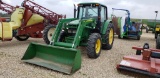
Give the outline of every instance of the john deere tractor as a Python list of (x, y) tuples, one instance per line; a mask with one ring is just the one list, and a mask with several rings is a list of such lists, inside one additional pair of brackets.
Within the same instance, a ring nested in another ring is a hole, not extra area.
[[(81, 65), (81, 55), (80, 50), (77, 49), (78, 46), (82, 46), (86, 47), (88, 57), (91, 58), (98, 58), (101, 52), (101, 48), (106, 50), (110, 50), (112, 47), (114, 40), (114, 30), (113, 25), (111, 20), (108, 20), (107, 9), (107, 7), (106, 6), (99, 3), (82, 3), (78, 4), (78, 9), (75, 8), (74, 10), (74, 14), (75, 18), (63, 19), (61, 19), (56, 27), (56, 29), (52, 38), (50, 45), (48, 45), (33, 43), (30, 44), (22, 59), (25, 63), (26, 62), (42, 66), (58, 71), (68, 74), (70, 74), (74, 72), (79, 69), (80, 69)], [(77, 18), (76, 16), (77, 14)]]

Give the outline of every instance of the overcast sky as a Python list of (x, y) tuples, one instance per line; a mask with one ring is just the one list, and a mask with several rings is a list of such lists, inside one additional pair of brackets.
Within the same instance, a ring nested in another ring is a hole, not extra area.
[[(160, 0), (35, 0), (33, 1), (55, 12), (59, 14), (66, 14), (68, 18), (69, 17), (73, 17), (73, 4), (77, 4), (81, 2), (98, 2), (103, 4), (107, 6), (108, 8), (108, 12), (109, 16), (110, 16), (112, 12), (112, 8), (116, 8), (127, 9), (129, 10), (131, 14), (131, 18), (138, 18), (142, 19), (140, 18), (147, 19), (155, 19), (155, 11), (159, 11), (158, 17), (156, 18), (160, 19)], [(14, 6), (17, 5), (21, 5), (21, 4), (23, 0), (1, 0), (3, 1)], [(118, 14), (116, 10), (116, 12), (113, 13), (115, 13), (119, 15), (120, 15), (120, 14), (118, 10)]]

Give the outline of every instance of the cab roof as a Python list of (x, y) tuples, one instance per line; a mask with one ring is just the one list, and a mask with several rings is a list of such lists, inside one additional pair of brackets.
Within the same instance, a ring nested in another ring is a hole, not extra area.
[(81, 5), (86, 4), (98, 4), (106, 7), (107, 6), (97, 2), (82, 2), (84, 3), (79, 3), (80, 5), (83, 4)]

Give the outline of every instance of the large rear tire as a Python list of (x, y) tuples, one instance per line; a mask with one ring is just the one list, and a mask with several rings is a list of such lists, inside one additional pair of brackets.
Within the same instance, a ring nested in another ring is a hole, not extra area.
[(155, 39), (157, 39), (158, 34), (155, 32)]
[(156, 49), (160, 49), (160, 36), (158, 34), (156, 41)]
[(53, 34), (55, 30), (55, 26), (49, 25), (48, 27), (47, 25), (43, 31), (43, 39), (46, 44), (50, 44), (51, 39)]
[(19, 41), (24, 41), (28, 40), (29, 36), (27, 35), (23, 35), (19, 36), (15, 36), (15, 38)]
[(101, 35), (98, 33), (92, 33), (89, 38), (88, 40), (86, 50), (87, 48), (87, 54), (89, 58), (95, 58), (99, 57), (99, 56), (101, 52), (101, 48), (102, 44), (101, 39)]
[(114, 40), (114, 27), (112, 23), (111, 22), (107, 28), (107, 29), (106, 33), (104, 37), (104, 41), (102, 45), (102, 49), (108, 50), (112, 49), (113, 44)]

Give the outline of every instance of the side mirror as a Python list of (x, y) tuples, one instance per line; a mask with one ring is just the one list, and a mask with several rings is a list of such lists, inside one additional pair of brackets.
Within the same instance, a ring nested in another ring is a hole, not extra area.
[(74, 18), (76, 18), (76, 14), (77, 8), (76, 10), (76, 5), (74, 3)]

